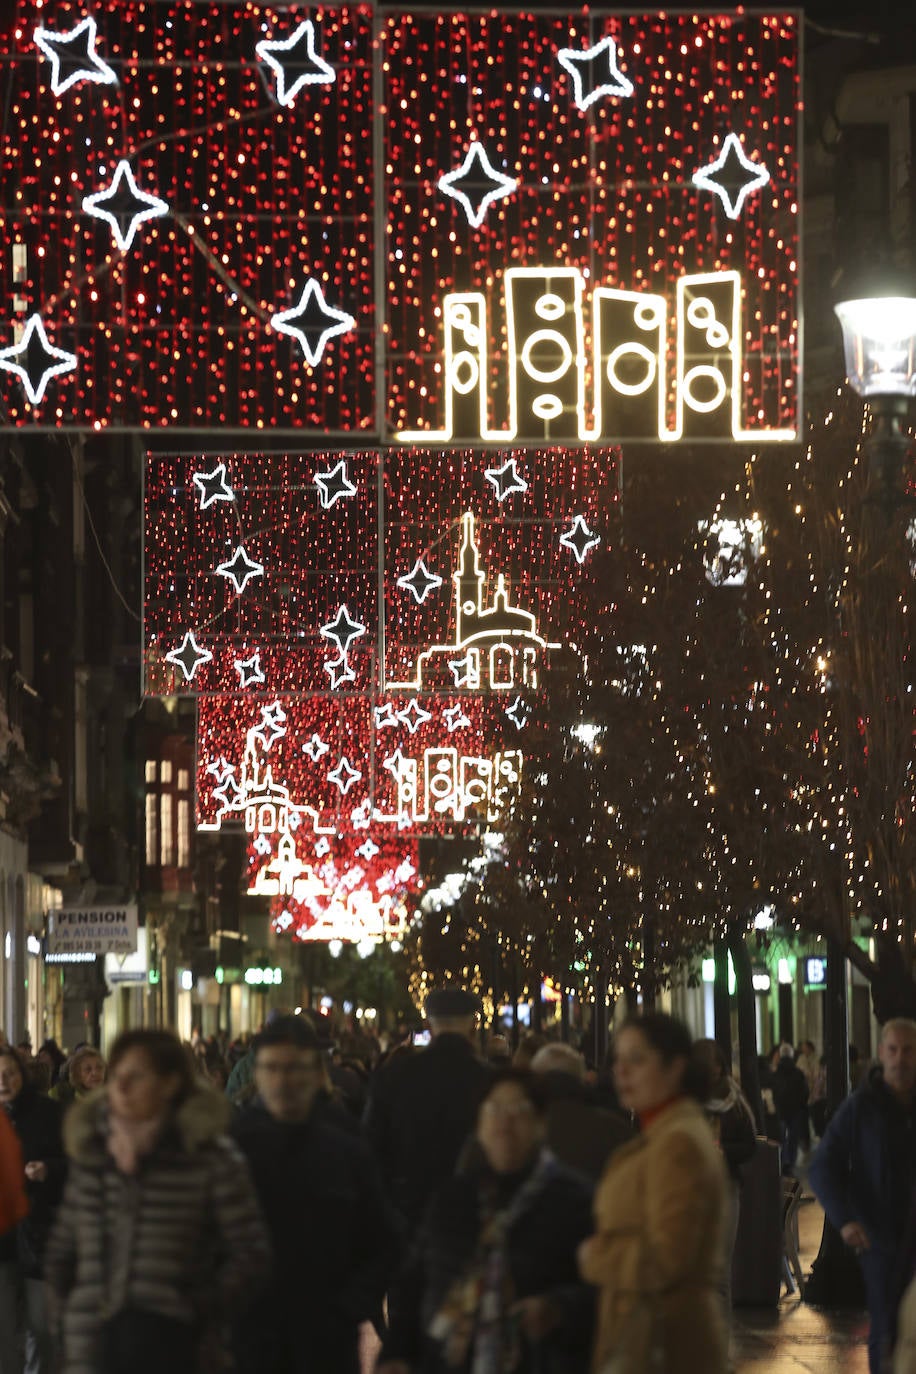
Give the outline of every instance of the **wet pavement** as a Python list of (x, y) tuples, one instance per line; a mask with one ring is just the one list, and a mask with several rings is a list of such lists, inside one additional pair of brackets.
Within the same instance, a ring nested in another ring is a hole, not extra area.
[[(810, 1307), (796, 1295), (782, 1297), (778, 1309), (738, 1309), (735, 1314), (732, 1354), (734, 1367), (738, 1374), (829, 1374), (867, 1374), (867, 1317), (864, 1312), (834, 1311)], [(803, 1202), (799, 1212), (799, 1250), (805, 1273), (809, 1272), (821, 1241), (823, 1214), (816, 1202), (812, 1199)]]

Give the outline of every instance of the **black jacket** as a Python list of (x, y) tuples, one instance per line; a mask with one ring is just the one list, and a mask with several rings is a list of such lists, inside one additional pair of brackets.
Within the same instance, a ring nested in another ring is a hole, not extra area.
[(782, 1122), (789, 1122), (795, 1119), (808, 1103), (808, 1085), (804, 1074), (790, 1058), (786, 1057), (780, 1059), (773, 1076), (772, 1090), (777, 1113)]
[(472, 1046), (462, 1035), (441, 1033), (423, 1052), (395, 1058), (377, 1072), (371, 1083), (364, 1123), (367, 1138), (379, 1163), (388, 1195), (404, 1216), (411, 1233), (419, 1223), (433, 1190), (454, 1172), (461, 1150), (475, 1126), (478, 1107), (493, 1073), (477, 1057)]
[(547, 1142), (550, 1149), (561, 1163), (597, 1182), (614, 1150), (634, 1137), (635, 1131), (624, 1116), (599, 1104), (591, 1090), (570, 1074), (552, 1071), (541, 1076), (549, 1100)]
[(63, 1193), (67, 1167), (62, 1136), (63, 1109), (59, 1103), (39, 1093), (31, 1086), (24, 1086), (14, 1102), (7, 1108), (10, 1119), (20, 1139), (23, 1163), (44, 1162), (47, 1167), (47, 1178), (42, 1182), (26, 1182), (30, 1212), (18, 1229), (18, 1256), (23, 1273), (29, 1277), (41, 1277), (45, 1249)]
[[(556, 1163), (551, 1175), (525, 1212), (517, 1218), (508, 1235), (508, 1266), (516, 1299), (533, 1296), (549, 1296), (561, 1312), (561, 1324), (536, 1347), (524, 1342), (524, 1359), (517, 1374), (580, 1374), (588, 1369), (594, 1318), (594, 1290), (579, 1277), (576, 1256), (577, 1246), (592, 1233), (591, 1188), (586, 1179)], [(443, 1362), (440, 1344), (429, 1336), (428, 1329), (454, 1282), (473, 1265), (481, 1226), (481, 1192), (488, 1174), (479, 1169), (454, 1176), (434, 1195), (406, 1263), (390, 1294), (390, 1326), (381, 1359), (406, 1360), (414, 1374), (466, 1374), (466, 1369), (453, 1370)]]
[(388, 1280), (398, 1261), (397, 1228), (383, 1195), (375, 1164), (364, 1142), (313, 1117), (301, 1123), (279, 1123), (257, 1102), (236, 1117), (231, 1130), (248, 1163), (272, 1244), (274, 1263), (267, 1289), (238, 1326), (236, 1344), (238, 1374), (358, 1374), (358, 1325), (365, 1320), (378, 1320)]

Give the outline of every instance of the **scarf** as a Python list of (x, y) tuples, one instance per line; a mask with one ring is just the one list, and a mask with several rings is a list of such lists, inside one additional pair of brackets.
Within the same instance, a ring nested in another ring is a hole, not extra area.
[(458, 1370), (469, 1368), (469, 1374), (512, 1374), (518, 1367), (522, 1352), (518, 1328), (510, 1319), (509, 1312), (515, 1297), (508, 1260), (508, 1235), (516, 1221), (531, 1205), (555, 1172), (556, 1163), (549, 1151), (542, 1149), (532, 1170), (501, 1208), (495, 1190), (483, 1184), (481, 1201), (481, 1227), (476, 1249), (468, 1268), (451, 1286), (429, 1326), (429, 1336), (439, 1344), (446, 1368)]
[(153, 1148), (162, 1128), (164, 1118), (160, 1116), (144, 1121), (135, 1121), (109, 1113), (107, 1119), (107, 1147), (119, 1171), (129, 1176), (138, 1172), (141, 1161)]

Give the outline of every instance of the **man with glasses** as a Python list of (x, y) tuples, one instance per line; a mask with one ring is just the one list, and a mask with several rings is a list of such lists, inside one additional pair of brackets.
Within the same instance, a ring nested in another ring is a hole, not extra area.
[(233, 1133), (249, 1164), (273, 1246), (273, 1266), (264, 1290), (238, 1328), (235, 1354), (240, 1374), (359, 1374), (359, 1324), (379, 1320), (387, 1280), (398, 1254), (395, 1231), (371, 1154), (361, 1140), (316, 1118), (313, 1110), (322, 1078), (319, 1043), (310, 1027), (294, 1016), (273, 1022), (254, 1042), (254, 1080), (258, 1096), (238, 1116)]

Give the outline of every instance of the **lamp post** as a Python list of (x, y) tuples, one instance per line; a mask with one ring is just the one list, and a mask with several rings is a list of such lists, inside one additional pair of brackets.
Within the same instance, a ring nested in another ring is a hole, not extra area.
[(899, 483), (910, 441), (901, 426), (910, 399), (916, 395), (916, 297), (898, 293), (891, 287), (879, 292), (842, 301), (834, 307), (843, 332), (847, 378), (850, 385), (868, 404), (874, 417), (874, 424), (866, 445), (875, 499), (883, 506), (889, 519), (900, 506), (912, 503)]

